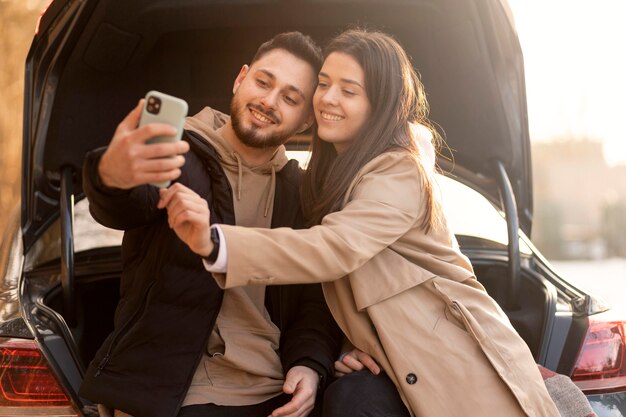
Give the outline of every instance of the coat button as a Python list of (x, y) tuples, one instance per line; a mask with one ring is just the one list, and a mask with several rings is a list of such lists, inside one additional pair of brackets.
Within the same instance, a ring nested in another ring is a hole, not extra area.
[(416, 383), (418, 379), (416, 375), (414, 373), (410, 373), (406, 375), (406, 382), (411, 385), (415, 384)]

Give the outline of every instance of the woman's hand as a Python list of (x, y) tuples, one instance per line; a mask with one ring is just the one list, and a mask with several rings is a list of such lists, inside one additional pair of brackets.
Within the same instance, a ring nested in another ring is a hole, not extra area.
[(355, 348), (350, 351), (341, 355), (338, 361), (335, 361), (335, 377), (340, 377), (344, 375), (355, 371), (359, 371), (365, 368), (369, 369), (373, 374), (378, 375), (380, 372), (380, 368), (374, 359), (368, 354), (358, 349)]
[(204, 257), (209, 255), (214, 247), (210, 237), (210, 213), (207, 202), (203, 198), (187, 187), (178, 182), (167, 189), (160, 189), (160, 199), (157, 208), (167, 208), (169, 226), (173, 229), (179, 238), (189, 246), (192, 251)]

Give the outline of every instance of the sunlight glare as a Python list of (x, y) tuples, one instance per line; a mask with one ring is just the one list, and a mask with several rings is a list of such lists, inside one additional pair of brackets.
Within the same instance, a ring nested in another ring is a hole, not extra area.
[(514, 15), (524, 55), (530, 131), (532, 140), (548, 140), (558, 138), (587, 138), (604, 142), (604, 154), (609, 165), (626, 164), (626, 139), (622, 123), (626, 110), (626, 53), (626, 26), (622, 22), (626, 12), (626, 3), (622, 0), (508, 0)]

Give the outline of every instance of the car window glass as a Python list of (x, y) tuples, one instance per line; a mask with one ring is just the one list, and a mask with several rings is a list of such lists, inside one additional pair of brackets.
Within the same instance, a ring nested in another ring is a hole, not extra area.
[[(488, 200), (475, 190), (449, 177), (437, 174), (436, 180), (441, 193), (441, 199), (444, 212), (448, 220), (451, 230), (458, 236), (467, 236), (492, 241), (505, 246), (508, 245), (508, 237), (506, 221), (502, 213), (495, 208)], [(531, 249), (520, 238), (520, 252), (531, 254)]]

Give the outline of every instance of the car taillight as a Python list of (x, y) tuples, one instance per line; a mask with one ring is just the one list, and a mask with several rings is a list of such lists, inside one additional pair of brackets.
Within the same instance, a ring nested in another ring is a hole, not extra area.
[(626, 389), (626, 321), (602, 321), (599, 317), (591, 316), (589, 323), (589, 327), (574, 370), (571, 378), (581, 390), (588, 394), (621, 391)]
[(25, 339), (14, 339), (0, 338), (0, 416), (73, 416), (77, 416), (78, 412), (74, 408), (69, 397), (57, 380), (34, 341)]

